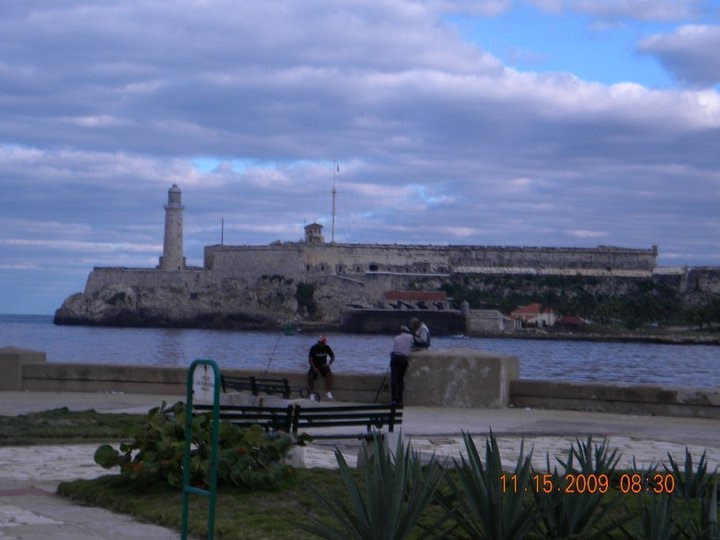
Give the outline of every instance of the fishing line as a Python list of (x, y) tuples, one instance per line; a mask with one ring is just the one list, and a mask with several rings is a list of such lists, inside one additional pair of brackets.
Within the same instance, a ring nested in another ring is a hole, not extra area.
[(274, 358), (275, 353), (279, 344), (279, 342), (283, 335), (282, 331), (281, 331), (276, 342), (269, 359), (264, 372), (263, 376), (267, 375), (270, 365)]
[(389, 365), (378, 388), (373, 403), (377, 403), (379, 396), (387, 381), (387, 378), (390, 373), (390, 367)]

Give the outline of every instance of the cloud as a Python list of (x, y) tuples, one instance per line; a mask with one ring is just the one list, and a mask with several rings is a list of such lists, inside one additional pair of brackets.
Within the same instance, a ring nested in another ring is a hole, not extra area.
[(426, 5), (432, 9), (440, 12), (453, 13), (458, 13), (487, 16), (494, 16), (506, 11), (511, 7), (511, 0), (426, 0)]
[[(193, 264), (202, 264), (203, 245), (219, 242), (222, 219), (226, 243), (252, 244), (301, 239), (305, 222), (331, 223), (333, 178), (336, 183), (336, 238), (349, 242), (527, 245), (593, 245), (598, 241), (641, 248), (660, 243), (660, 253), (685, 258), (685, 263), (720, 264), (715, 234), (720, 193), (720, 96), (714, 88), (648, 88), (636, 82), (608, 85), (589, 82), (572, 73), (539, 73), (512, 69), (477, 44), (467, 42), (443, 16), (480, 10), (485, 17), (514, 9), (513, 2), (320, 1), (237, 2), (228, 0), (109, 3), (90, 0), (26, 1), (4, 7), (0, 24), (0, 172), (0, 246), (4, 276), (31, 266), (69, 275), (43, 305), (56, 307), (70, 291), (82, 289), (85, 275), (94, 265), (154, 266), (161, 251), (166, 190), (175, 182), (181, 187), (185, 206), (186, 255)], [(686, 81), (710, 80), (717, 63), (704, 50), (714, 44), (715, 26), (687, 27), (643, 41), (639, 49), (668, 63)], [(574, 10), (596, 18), (679, 19), (697, 9), (697, 2), (556, 2), (543, 9)]]
[(0, 241), (0, 245), (29, 247), (38, 249), (79, 252), (96, 253), (100, 254), (119, 251), (143, 253), (150, 251), (153, 252), (159, 252), (163, 249), (161, 244), (148, 244), (85, 242), (73, 241), (67, 241), (55, 239), (47, 239), (43, 240), (37, 239), (32, 240), (24, 239), (5, 239)]
[(646, 21), (672, 21), (685, 20), (698, 13), (702, 4), (701, 0), (566, 0), (531, 0), (532, 3), (545, 10), (557, 13), (568, 11), (583, 13), (602, 20), (630, 19)]
[(607, 232), (602, 231), (582, 230), (572, 230), (568, 231), (570, 235), (579, 238), (590, 238), (592, 239), (597, 238), (601, 238), (607, 235)]
[(654, 56), (678, 79), (694, 85), (706, 86), (720, 84), (720, 57), (717, 53), (720, 48), (720, 25), (684, 25), (669, 34), (656, 34), (641, 41), (638, 46), (638, 52)]

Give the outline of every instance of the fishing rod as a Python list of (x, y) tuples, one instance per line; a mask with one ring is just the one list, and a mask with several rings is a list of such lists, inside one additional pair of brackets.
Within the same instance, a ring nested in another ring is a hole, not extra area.
[(279, 342), (283, 335), (283, 332), (281, 331), (278, 336), (271, 354), (265, 369), (263, 376), (267, 375), (270, 366), (272, 361), (273, 361), (275, 353), (279, 344)]
[(386, 383), (388, 375), (390, 371), (390, 367), (389, 365), (378, 388), (374, 399), (373, 403), (377, 403), (377, 401), (382, 390)]

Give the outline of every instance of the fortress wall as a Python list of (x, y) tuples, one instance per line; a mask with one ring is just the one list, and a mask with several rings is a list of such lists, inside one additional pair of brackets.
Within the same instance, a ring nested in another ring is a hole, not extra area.
[(126, 268), (107, 268), (97, 267), (89, 274), (85, 289), (85, 295), (92, 295), (99, 294), (105, 291), (114, 290), (116, 291), (123, 287), (155, 287), (170, 275), (174, 275), (181, 272), (167, 272), (154, 269)]
[(487, 267), (515, 267), (585, 269), (591, 268), (600, 269), (652, 271), (656, 264), (657, 253), (655, 249), (645, 250), (608, 247), (586, 248), (480, 247), (469, 246), (462, 248), (451, 247), (454, 252), (451, 259), (452, 266)]
[(279, 245), (259, 246), (205, 246), (205, 268), (217, 273), (222, 274), (255, 278), (265, 275), (279, 274), (292, 279), (298, 279), (303, 273), (304, 268), (301, 249), (295, 244), (283, 244)]
[(389, 271), (425, 273), (440, 270), (448, 272), (448, 253), (446, 247), (385, 245), (284, 243), (265, 246), (208, 246), (205, 250), (205, 267), (217, 272), (254, 277), (275, 273), (301, 280), (306, 276), (338, 275), (343, 276), (361, 276), (370, 271)]
[(696, 267), (689, 270), (687, 274), (687, 293), (708, 294), (720, 294), (720, 267)]
[(632, 249), (609, 247), (585, 248), (553, 248), (474, 246), (451, 246), (368, 244), (326, 244), (279, 243), (266, 246), (209, 246), (205, 248), (206, 269), (249, 277), (256, 277), (275, 273), (302, 280), (303, 276), (332, 275), (360, 276), (370, 272), (388, 272), (420, 274), (445, 274), (468, 268), (531, 268), (537, 271), (563, 269), (570, 272), (574, 270), (599, 271), (610, 273), (625, 272), (639, 272), (645, 276), (656, 267), (657, 249)]
[[(656, 275), (652, 272), (647, 270), (616, 269), (596, 268), (568, 268), (538, 267), (503, 267), (457, 266), (453, 268), (455, 273), (460, 274), (486, 274), (519, 275), (559, 276), (610, 277), (652, 278)], [(671, 278), (675, 279), (677, 277), (672, 274)]]
[[(297, 316), (298, 308), (296, 295), (298, 282), (313, 284), (316, 309), (311, 315), (325, 321), (339, 321), (347, 308), (384, 308), (383, 294), (386, 290), (417, 288), (436, 290), (455, 273), (483, 275), (502, 274), (574, 275), (581, 273), (613, 281), (606, 288), (618, 289), (627, 280), (633, 282), (642, 277), (650, 278), (652, 271), (644, 269), (654, 264), (656, 251), (615, 248), (540, 248), (465, 246), (434, 246), (373, 244), (310, 244), (294, 242), (257, 246), (206, 246), (205, 251), (205, 267), (170, 271), (154, 269), (96, 268), (89, 276), (84, 295), (68, 302), (61, 315), (70, 321), (75, 316), (99, 321), (110, 320), (136, 324), (146, 319), (187, 324), (197, 318), (233, 316), (277, 318)], [(717, 276), (709, 270), (697, 274), (700, 290), (715, 286)], [(593, 260), (595, 264), (614, 264), (612, 272), (603, 267), (580, 269), (579, 265), (589, 265)], [(663, 278), (673, 281), (684, 278), (674, 274)], [(490, 261), (494, 266), (478, 265)]]
[(311, 272), (326, 271), (344, 275), (361, 275), (367, 272), (381, 271), (417, 273), (448, 272), (448, 253), (447, 248), (436, 246), (373, 245), (357, 244), (329, 244), (308, 246), (304, 252), (306, 264), (310, 266)]
[(161, 287), (177, 292), (189, 292), (215, 286), (213, 276), (201, 269), (188, 269), (177, 271), (163, 271), (155, 269), (133, 268), (114, 268), (96, 267), (89, 275), (85, 289), (85, 295), (95, 295), (109, 291), (117, 291), (123, 288), (132, 288), (136, 290), (151, 290)]

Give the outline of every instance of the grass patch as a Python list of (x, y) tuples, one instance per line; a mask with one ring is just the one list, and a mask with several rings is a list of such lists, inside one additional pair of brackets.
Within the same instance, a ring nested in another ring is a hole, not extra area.
[(117, 414), (99, 413), (93, 410), (81, 411), (70, 411), (67, 407), (15, 416), (0, 416), (0, 446), (47, 444), (72, 444), (123, 440), (131, 438), (148, 418), (145, 414)]
[[(251, 491), (224, 485), (218, 492), (216, 512), (216, 538), (227, 540), (270, 538), (282, 540), (319, 538), (296, 527), (296, 523), (309, 523), (313, 517), (330, 526), (337, 524), (309, 490), (310, 485), (330, 499), (347, 505), (351, 502), (339, 470), (317, 469), (298, 469), (296, 480), (276, 490), (259, 490)], [(62, 483), (58, 488), (58, 493), (75, 502), (95, 506), (130, 515), (141, 521), (181, 530), (181, 490), (158, 483), (140, 491), (129, 481), (116, 474), (92, 480), (80, 480)], [(619, 529), (600, 537), (604, 538), (627, 539), (639, 538), (639, 529), (644, 506), (657, 495), (624, 495), (612, 488), (603, 498), (602, 505), (612, 508), (586, 533), (589, 539), (592, 533), (624, 518), (628, 514), (633, 517)], [(190, 495), (189, 534), (196, 537), (204, 537), (207, 529), (207, 498)], [(701, 504), (699, 500), (689, 501), (675, 498), (674, 505), (675, 518), (681, 521), (692, 520), (697, 514)], [(431, 538), (466, 539), (470, 536), (447, 523), (432, 534)], [(429, 525), (445, 513), (435, 501), (424, 511), (421, 525)], [(363, 471), (353, 470), (351, 474), (360, 487), (364, 486)], [(528, 539), (549, 538), (536, 530), (527, 535)], [(454, 481), (458, 481), (458, 471), (452, 467), (446, 472)], [(524, 494), (523, 499), (532, 504), (532, 494)], [(409, 538), (419, 538), (423, 532), (417, 530)], [(440, 487), (443, 493), (450, 494), (446, 484)], [(691, 534), (679, 538), (693, 538)]]
[[(258, 490), (250, 491), (224, 485), (218, 492), (216, 511), (216, 536), (225, 539), (255, 539), (259, 538), (290, 539), (318, 538), (297, 528), (294, 523), (307, 523), (311, 514), (327, 524), (332, 523), (313, 495), (308, 491), (307, 486), (318, 486), (333, 499), (348, 501), (347, 492), (338, 471), (319, 469), (298, 469), (296, 481), (272, 491)], [(58, 488), (58, 493), (74, 501), (131, 515), (139, 520), (180, 530), (181, 524), (181, 490), (157, 483), (145, 490), (139, 491), (127, 480), (118, 476), (106, 476), (93, 480), (81, 480), (62, 483)], [(190, 495), (189, 534), (204, 538), (207, 528), (207, 498)]]

